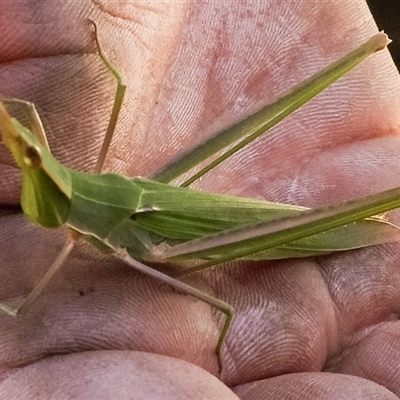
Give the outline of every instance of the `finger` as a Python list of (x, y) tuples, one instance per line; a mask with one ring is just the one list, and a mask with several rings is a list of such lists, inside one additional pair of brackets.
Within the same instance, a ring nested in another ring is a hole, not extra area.
[(213, 376), (195, 365), (167, 357), (139, 352), (117, 351), (101, 351), (75, 354), (53, 356), (28, 367), (16, 369), (9, 373), (0, 385), (0, 395), (4, 398), (72, 398), (98, 399), (119, 398), (179, 399), (216, 399), (233, 400), (238, 398), (234, 393)]
[(235, 392), (242, 400), (255, 399), (275, 398), (296, 399), (300, 397), (308, 400), (325, 398), (326, 400), (343, 399), (356, 400), (383, 399), (394, 400), (398, 397), (382, 386), (368, 380), (340, 374), (318, 373), (299, 373), (297, 374), (289, 374), (260, 381), (251, 383), (235, 388)]
[[(355, 345), (331, 361), (327, 368), (328, 371), (342, 373), (362, 377), (378, 383), (397, 394), (400, 392), (399, 386), (398, 363), (400, 343), (399, 330), (399, 324), (398, 320), (392, 321), (381, 322), (381, 323), (364, 331), (362, 334), (364, 336), (361, 340), (357, 341)], [(398, 318), (394, 315), (393, 318)]]

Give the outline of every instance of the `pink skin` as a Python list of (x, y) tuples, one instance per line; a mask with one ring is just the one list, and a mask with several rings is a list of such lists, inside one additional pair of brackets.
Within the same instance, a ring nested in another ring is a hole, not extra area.
[[(223, 316), (206, 305), (135, 272), (111, 258), (105, 258), (84, 244), (79, 247), (26, 317), (16, 319), (0, 313), (2, 379), (0, 398), (51, 398), (76, 396), (87, 399), (147, 397), (153, 399), (236, 399), (272, 398), (337, 399), (390, 399), (400, 395), (398, 360), (400, 356), (400, 299), (399, 244), (393, 244), (313, 259), (228, 265), (188, 277), (186, 281), (232, 304), (237, 312), (222, 352), (222, 375), (217, 380), (218, 370), (214, 352)], [(103, 136), (116, 84), (100, 64), (85, 17), (98, 21), (102, 45), (128, 85), (128, 94), (106, 169), (130, 175), (149, 176), (178, 152), (272, 100), (314, 72), (353, 49), (378, 30), (363, 0), (320, 2), (300, 1), (184, 2), (151, 3), (102, 1), (18, 2), (0, 1), (0, 91), (3, 96), (27, 99), (37, 103), (54, 153), (61, 162), (78, 169), (91, 170)], [(206, 190), (304, 205), (313, 207), (400, 186), (400, 142), (396, 134), (400, 121), (400, 82), (388, 53), (376, 55), (254, 144), (205, 177), (199, 186)], [(0, 198), (5, 212), (0, 213), (1, 297), (4, 301), (26, 295), (55, 258), (65, 232), (37, 228), (7, 206), (19, 204), (19, 173), (5, 149), (0, 149)]]

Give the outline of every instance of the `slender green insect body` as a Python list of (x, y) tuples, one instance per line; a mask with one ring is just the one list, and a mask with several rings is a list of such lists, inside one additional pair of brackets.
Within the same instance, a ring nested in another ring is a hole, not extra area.
[[(182, 269), (183, 274), (236, 258), (249, 259), (269, 259), (312, 256), (398, 240), (400, 233), (396, 227), (378, 217), (366, 218), (393, 207), (381, 201), (381, 208), (368, 208), (376, 198), (357, 203), (349, 213), (347, 202), (336, 211), (339, 218), (329, 209), (311, 210), (297, 206), (209, 193), (181, 187), (175, 187), (165, 183), (185, 172), (204, 159), (246, 135), (240, 144), (234, 146), (235, 152), (284, 118), (347, 72), (369, 55), (385, 47), (389, 43), (385, 34), (378, 34), (356, 50), (297, 87), (291, 93), (207, 141), (194, 152), (189, 152), (157, 174), (157, 180), (130, 178), (114, 174), (100, 174), (117, 120), (126, 87), (99, 48), (100, 55), (105, 64), (118, 80), (118, 89), (110, 122), (95, 174), (86, 174), (66, 168), (55, 159), (48, 148), (41, 122), (33, 106), (29, 103), (17, 100), (28, 107), (32, 121), (32, 130), (25, 127), (7, 113), (4, 105), (0, 103), (0, 126), (4, 141), (24, 174), (21, 204), (25, 214), (34, 222), (48, 228), (55, 228), (65, 224), (70, 228), (70, 235), (64, 247), (44, 277), (17, 309), (11, 309), (3, 303), (0, 308), (12, 315), (26, 311), (70, 253), (77, 239), (83, 238), (103, 250), (108, 250), (134, 268), (160, 280), (217, 308), (227, 315), (216, 349), (218, 356), (234, 312), (230, 305), (143, 264), (148, 261), (171, 262), (188, 262)], [(185, 187), (231, 154), (231, 150), (187, 181)], [(193, 266), (191, 259), (200, 259), (200, 265)], [(354, 217), (359, 207), (363, 212)]]

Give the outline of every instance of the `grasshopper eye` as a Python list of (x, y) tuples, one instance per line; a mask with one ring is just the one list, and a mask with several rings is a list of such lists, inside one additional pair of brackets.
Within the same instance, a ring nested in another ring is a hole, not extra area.
[(41, 166), (41, 160), (42, 162), (40, 150), (38, 147), (34, 146), (29, 146), (25, 149), (25, 153), (23, 158), (24, 162), (28, 167), (33, 168), (37, 168)]

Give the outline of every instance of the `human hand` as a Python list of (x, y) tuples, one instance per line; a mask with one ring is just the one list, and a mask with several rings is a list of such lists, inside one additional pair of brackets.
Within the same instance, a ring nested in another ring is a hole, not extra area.
[[(149, 176), (178, 152), (276, 98), (302, 80), (349, 51), (377, 31), (364, 2), (305, 2), (189, 3), (125, 3), (119, 10), (112, 1), (97, 5), (88, 2), (60, 4), (30, 2), (0, 3), (3, 38), (0, 42), (3, 64), (0, 68), (1, 95), (34, 101), (39, 107), (53, 152), (60, 161), (77, 169), (91, 170), (104, 134), (116, 84), (101, 65), (85, 17), (98, 21), (100, 42), (128, 85), (128, 93), (106, 169), (132, 176)], [(3, 381), (0, 392), (6, 398), (22, 394), (26, 397), (137, 397), (168, 398), (236, 398), (223, 384), (206, 372), (219, 373), (214, 353), (223, 317), (206, 305), (130, 270), (118, 261), (102, 256), (82, 244), (25, 317), (15, 319), (1, 313)], [(350, 398), (349, 393), (360, 392), (358, 398), (392, 398), (380, 384), (400, 394), (396, 372), (399, 342), (397, 315), (399, 300), (398, 245), (394, 244), (312, 259), (228, 265), (188, 277), (186, 281), (232, 304), (237, 312), (222, 351), (222, 380), (243, 399), (261, 397)], [(388, 55), (376, 55), (256, 142), (202, 179), (201, 189), (315, 207), (399, 186), (398, 138), (398, 77)], [(10, 211), (6, 205), (18, 203), (18, 172), (4, 149), (1, 154), (1, 198), (4, 205), (0, 238), (2, 274), (1, 299), (24, 298), (54, 259), (66, 233), (35, 228), (21, 215)], [(181, 359), (200, 366), (204, 371), (175, 359)]]

